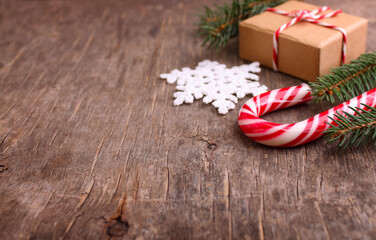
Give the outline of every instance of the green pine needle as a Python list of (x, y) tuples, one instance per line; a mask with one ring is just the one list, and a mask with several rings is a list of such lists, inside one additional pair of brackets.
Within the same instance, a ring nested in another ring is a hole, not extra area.
[(205, 5), (203, 13), (199, 14), (200, 18), (198, 25), (199, 29), (197, 34), (204, 36), (204, 40), (202, 46), (208, 45), (208, 48), (215, 47), (217, 50), (221, 47), (225, 46), (230, 39), (238, 35), (238, 24), (240, 21), (263, 12), (266, 8), (278, 5), (286, 1), (287, 0), (232, 0), (231, 4), (216, 5), (214, 11)]
[[(376, 87), (376, 52), (363, 54), (357, 59), (348, 64), (331, 70), (331, 73), (318, 78), (317, 81), (309, 84), (312, 87), (316, 102), (326, 100), (334, 103), (337, 99), (341, 101), (345, 101), (357, 96)], [(345, 112), (341, 115), (337, 112), (332, 119), (334, 122), (330, 124), (330, 128), (325, 132), (329, 143), (338, 142), (338, 149), (340, 150), (352, 146), (359, 147), (367, 142), (376, 140), (376, 108), (366, 105), (367, 111), (357, 108), (350, 108), (355, 112), (352, 114)]]
[(331, 126), (328, 130), (324, 132), (329, 143), (333, 142), (338, 141), (338, 149), (340, 150), (352, 146), (357, 147), (361, 146), (370, 141), (373, 141), (376, 147), (376, 108), (364, 104), (362, 104), (368, 108), (367, 111), (357, 107), (355, 108), (350, 107), (355, 113), (354, 115), (344, 111), (342, 115), (337, 112), (332, 119), (334, 124), (326, 123)]
[(313, 94), (316, 98), (316, 103), (322, 100), (326, 100), (331, 102), (335, 102), (336, 98), (342, 101), (348, 100), (376, 87), (376, 52), (368, 53), (361, 55), (358, 59), (351, 62), (351, 63), (331, 70), (331, 73), (318, 78), (316, 82), (310, 83), (310, 86), (314, 89)]

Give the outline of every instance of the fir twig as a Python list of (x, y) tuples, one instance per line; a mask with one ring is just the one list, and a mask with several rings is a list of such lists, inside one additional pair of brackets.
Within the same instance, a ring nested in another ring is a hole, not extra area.
[(331, 70), (331, 73), (318, 78), (316, 82), (309, 84), (314, 89), (313, 94), (316, 98), (316, 103), (324, 99), (333, 103), (335, 100), (334, 94), (342, 102), (357, 96), (362, 93), (372, 89), (376, 87), (376, 52), (364, 54), (357, 59), (348, 64)]
[(213, 10), (206, 6), (204, 12), (200, 14), (199, 29), (198, 31), (199, 35), (203, 35), (205, 39), (202, 46), (208, 44), (208, 48), (214, 47), (217, 49), (226, 45), (229, 39), (238, 35), (238, 23), (242, 20), (260, 13), (269, 7), (273, 7), (287, 1), (285, 0), (232, 0), (232, 4), (215, 5), (216, 9)]
[[(350, 107), (355, 113), (354, 115), (344, 111), (344, 115), (338, 114), (340, 113), (334, 114), (335, 118), (330, 118), (333, 120), (333, 124), (328, 123), (331, 127), (325, 132), (329, 143), (339, 140), (338, 146), (339, 150), (340, 150), (349, 146), (353, 146), (358, 147), (372, 140), (375, 141), (376, 139), (376, 108), (362, 104), (367, 107), (367, 111), (357, 107), (355, 108)], [(376, 145), (376, 142), (373, 144)]]

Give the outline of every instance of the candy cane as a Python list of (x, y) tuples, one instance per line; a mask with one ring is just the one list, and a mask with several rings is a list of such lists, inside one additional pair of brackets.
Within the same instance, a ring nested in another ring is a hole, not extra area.
[(311, 89), (306, 83), (299, 86), (289, 87), (270, 91), (254, 97), (247, 101), (240, 110), (238, 118), (238, 122), (241, 129), (246, 135), (255, 141), (265, 145), (281, 147), (291, 147), (304, 144), (314, 140), (323, 135), (323, 132), (330, 127), (326, 122), (336, 125), (329, 117), (334, 118), (334, 114), (338, 113), (343, 115), (343, 111), (353, 114), (355, 112), (348, 107), (358, 107), (365, 110), (364, 104), (374, 107), (376, 106), (376, 88), (369, 91), (337, 106), (308, 119), (297, 123), (287, 124), (281, 124), (269, 122), (258, 117), (266, 113), (292, 106), (312, 100)]

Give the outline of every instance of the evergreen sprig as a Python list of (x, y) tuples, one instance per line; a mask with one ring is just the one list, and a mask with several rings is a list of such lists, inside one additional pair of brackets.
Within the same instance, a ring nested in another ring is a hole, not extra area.
[[(355, 108), (350, 107), (355, 113), (354, 115), (344, 111), (344, 115), (337, 113), (334, 118), (329, 117), (333, 120), (333, 124), (328, 123), (331, 127), (325, 132), (329, 143), (339, 140), (338, 146), (339, 150), (351, 146), (359, 147), (372, 140), (376, 141), (376, 108), (367, 105), (363, 105), (369, 109), (363, 110), (357, 107)], [(373, 144), (376, 145), (376, 142)]]
[(208, 48), (214, 47), (217, 49), (226, 45), (229, 39), (238, 35), (238, 24), (241, 20), (259, 14), (269, 7), (273, 7), (287, 1), (285, 0), (232, 0), (232, 4), (215, 5), (215, 10), (208, 8), (210, 7), (205, 6), (205, 11), (199, 15), (200, 17), (198, 34), (203, 35), (205, 39), (202, 46), (208, 44)]
[[(334, 103), (337, 98), (341, 101), (345, 101), (357, 96), (376, 87), (376, 52), (363, 54), (357, 59), (348, 64), (331, 70), (331, 73), (318, 78), (316, 82), (309, 83), (313, 90), (313, 94), (316, 102), (326, 100)], [(338, 148), (343, 149), (349, 146), (360, 146), (371, 140), (376, 140), (376, 108), (367, 105), (363, 105), (367, 107), (367, 111), (360, 108), (349, 108), (355, 112), (352, 114), (345, 112), (341, 115), (337, 112), (332, 119), (334, 124), (328, 124), (332, 127), (325, 132), (330, 143), (338, 141)]]
[(368, 53), (362, 55), (357, 59), (348, 64), (331, 70), (331, 73), (318, 78), (316, 82), (309, 84), (314, 89), (313, 94), (316, 98), (316, 103), (324, 99), (333, 103), (337, 98), (341, 101), (345, 101), (376, 87), (376, 52)]

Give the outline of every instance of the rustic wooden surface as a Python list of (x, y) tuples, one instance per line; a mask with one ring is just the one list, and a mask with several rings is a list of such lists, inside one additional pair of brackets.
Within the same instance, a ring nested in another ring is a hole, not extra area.
[[(195, 37), (194, 15), (205, 2), (201, 0), (171, 1), (150, 0), (146, 1), (2, 1), (1, 2), (0, 66), (0, 239), (203, 239), (345, 239), (376, 239), (376, 149), (370, 145), (336, 155), (335, 148), (321, 139), (304, 146), (288, 149), (278, 149), (262, 146), (246, 138), (238, 128), (236, 119), (239, 108), (247, 99), (241, 100), (236, 109), (225, 116), (218, 115), (213, 107), (200, 102), (176, 107), (172, 105), (174, 87), (157, 78), (159, 74), (187, 66), (193, 67), (203, 59), (217, 60), (230, 66), (244, 63), (238, 58), (236, 39), (220, 52), (206, 51), (200, 47), (201, 39)], [(376, 50), (376, 1), (332, 0), (328, 5), (369, 19), (367, 51)], [(296, 122), (326, 109), (331, 106), (319, 104), (302, 106), (267, 116), (270, 120), (281, 122)], [(299, 84), (300, 80), (262, 68), (261, 81), (272, 89)], [(313, 4), (324, 5), (326, 0), (309, 0)]]

